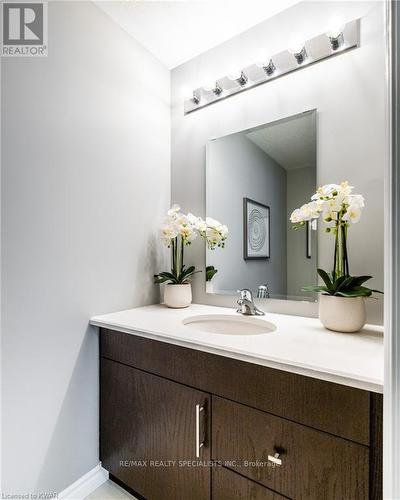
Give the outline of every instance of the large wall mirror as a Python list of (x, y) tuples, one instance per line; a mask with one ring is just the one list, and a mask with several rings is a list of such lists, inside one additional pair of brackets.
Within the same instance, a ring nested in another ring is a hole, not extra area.
[(247, 288), (260, 298), (315, 300), (314, 294), (301, 291), (302, 286), (317, 283), (317, 228), (310, 224), (296, 231), (292, 229), (289, 218), (292, 211), (308, 201), (316, 189), (317, 177), (317, 154), (316, 111), (313, 110), (212, 140), (207, 146), (206, 189), (206, 212), (228, 226), (230, 234), (223, 251), (207, 250), (206, 263), (208, 269), (206, 287), (207, 293), (236, 294), (238, 289)]

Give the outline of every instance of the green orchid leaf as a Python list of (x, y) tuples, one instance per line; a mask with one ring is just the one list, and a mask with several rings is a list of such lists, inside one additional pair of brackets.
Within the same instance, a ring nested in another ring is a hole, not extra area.
[(346, 280), (346, 276), (342, 276), (336, 279), (337, 280), (332, 281), (332, 285), (333, 293), (335, 293), (341, 286), (345, 281)]
[(333, 286), (329, 276), (327, 272), (322, 269), (317, 269), (317, 272), (324, 282), (330, 293), (333, 293)]
[(327, 287), (325, 286), (319, 286), (311, 285), (309, 286), (305, 286), (301, 288), (301, 291), (310, 292), (325, 292), (329, 293), (329, 291)]
[(167, 272), (160, 272), (158, 276), (167, 278), (169, 279), (176, 280), (177, 278), (173, 273)]
[(154, 279), (154, 284), (160, 284), (165, 282), (169, 282), (175, 284), (177, 283), (176, 278), (161, 277)]
[(190, 276), (194, 272), (195, 268), (194, 266), (190, 266), (189, 268), (185, 269), (184, 265), (182, 268), (182, 271), (177, 278), (178, 282), (182, 283), (183, 281), (184, 280)]
[(206, 281), (211, 281), (214, 276), (218, 271), (214, 266), (207, 266), (206, 269)]
[(351, 289), (353, 286), (353, 277), (349, 276), (342, 276), (336, 280), (334, 287), (334, 294), (336, 294), (341, 291)]
[(160, 272), (159, 274), (155, 275), (154, 276), (154, 284), (158, 284), (163, 283), (168, 281), (175, 284), (177, 283), (177, 279), (175, 275), (173, 273), (167, 272)]
[(363, 286), (361, 285), (373, 277), (369, 276), (349, 276), (349, 275), (336, 278), (336, 273), (333, 272), (329, 274), (322, 269), (317, 269), (318, 274), (324, 282), (326, 286), (315, 286), (313, 285), (304, 287), (300, 290), (307, 292), (323, 292), (333, 296), (350, 297), (370, 297), (374, 293), (384, 293), (380, 291)]
[(353, 277), (353, 280), (354, 286), (359, 286), (363, 284), (365, 282), (372, 278), (372, 276), (355, 276), (357, 277)]

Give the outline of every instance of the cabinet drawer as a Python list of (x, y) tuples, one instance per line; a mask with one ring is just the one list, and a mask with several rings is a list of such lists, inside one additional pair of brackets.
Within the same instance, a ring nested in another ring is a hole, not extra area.
[[(232, 469), (284, 495), (294, 499), (334, 500), (338, 499), (355, 500), (368, 499), (369, 455), (368, 447), (312, 429), (243, 405), (217, 397), (212, 397), (212, 458), (229, 464)], [(279, 457), (282, 461), (282, 465), (275, 465), (267, 459), (277, 451), (281, 452)]]
[(285, 498), (258, 484), (235, 473), (222, 467), (218, 467), (212, 470), (212, 500), (219, 500), (285, 500)]
[(125, 333), (101, 329), (101, 356), (135, 367), (210, 393), (239, 402), (282, 417), (367, 445), (370, 438), (370, 396), (369, 392), (353, 388), (229, 358)]

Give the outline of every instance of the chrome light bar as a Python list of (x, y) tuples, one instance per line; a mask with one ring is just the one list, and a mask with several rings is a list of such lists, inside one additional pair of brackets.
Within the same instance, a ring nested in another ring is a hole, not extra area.
[(306, 41), (300, 49), (294, 52), (287, 50), (266, 58), (264, 63), (251, 65), (238, 72), (239, 77), (225, 76), (216, 80), (212, 87), (201, 87), (194, 90), (192, 96), (185, 99), (184, 104), (184, 113), (187, 114), (228, 97), (263, 83), (273, 80), (286, 74), (300, 69), (333, 56), (346, 52), (359, 46), (360, 18), (347, 23), (333, 35), (332, 32), (322, 34)]

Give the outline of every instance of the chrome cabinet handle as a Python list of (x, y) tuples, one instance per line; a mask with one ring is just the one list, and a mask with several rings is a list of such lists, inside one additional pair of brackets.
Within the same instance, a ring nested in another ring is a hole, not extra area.
[(196, 406), (196, 454), (196, 458), (200, 458), (200, 448), (204, 446), (204, 441), (200, 441), (200, 415), (205, 409), (206, 408), (202, 405), (198, 404)]
[(282, 466), (282, 460), (278, 457), (280, 457), (280, 454), (276, 452), (272, 457), (272, 455), (268, 455), (268, 460), (276, 465)]

